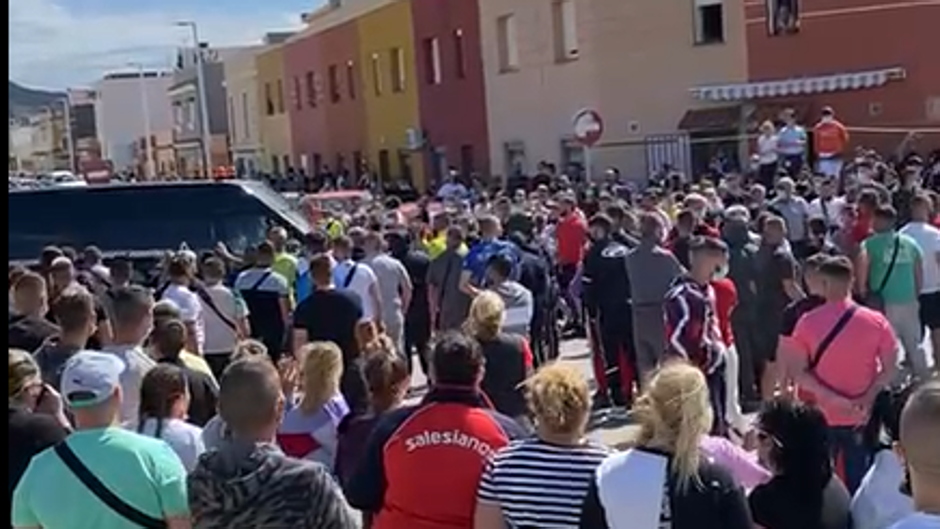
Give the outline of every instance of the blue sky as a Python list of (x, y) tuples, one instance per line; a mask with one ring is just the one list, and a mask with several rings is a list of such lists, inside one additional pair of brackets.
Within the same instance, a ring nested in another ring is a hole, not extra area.
[(266, 31), (297, 29), (300, 25), (300, 14), (315, 9), (323, 0), (97, 0), (9, 0), (9, 78), (32, 87), (60, 89), (90, 85), (108, 71), (129, 70), (128, 63), (141, 63), (149, 67), (169, 67), (177, 47), (191, 45), (188, 29), (174, 27), (174, 21), (191, 19), (199, 23), (200, 39), (219, 46), (258, 43)]

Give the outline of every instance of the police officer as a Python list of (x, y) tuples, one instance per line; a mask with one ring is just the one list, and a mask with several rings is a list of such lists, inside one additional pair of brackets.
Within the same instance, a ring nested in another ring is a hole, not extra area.
[(584, 301), (591, 323), (592, 337), (594, 344), (594, 369), (599, 388), (595, 401), (597, 407), (606, 407), (612, 404), (619, 407), (627, 407), (632, 399), (633, 384), (636, 374), (633, 340), (631, 291), (626, 262), (629, 248), (614, 238), (614, 224), (607, 214), (597, 214), (589, 221), (589, 228), (592, 244), (584, 259), (582, 280)]

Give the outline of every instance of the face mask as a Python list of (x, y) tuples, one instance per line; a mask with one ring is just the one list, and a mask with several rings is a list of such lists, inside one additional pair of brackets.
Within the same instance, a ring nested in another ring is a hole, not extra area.
[(725, 263), (720, 265), (712, 275), (712, 280), (717, 281), (726, 278), (729, 272), (729, 264)]
[(824, 123), (829, 123), (833, 121), (833, 117), (831, 116), (823, 116), (820, 120)]

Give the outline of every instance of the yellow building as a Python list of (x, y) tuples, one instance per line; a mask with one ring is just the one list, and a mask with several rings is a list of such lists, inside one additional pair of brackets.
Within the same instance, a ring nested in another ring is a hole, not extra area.
[(258, 158), (261, 169), (270, 173), (283, 175), (289, 167), (294, 166), (291, 156), (291, 132), (288, 111), (292, 95), (289, 91), (284, 72), (284, 62), (283, 43), (264, 46), (255, 57), (257, 92), (257, 117), (259, 140)]
[(417, 79), (411, 7), (409, 0), (396, 0), (357, 18), (361, 76), (364, 83), (362, 91), (365, 102), (366, 128), (369, 164), (373, 173), (382, 176), (410, 176), (414, 184), (420, 189), (424, 188), (424, 173), (422, 161)]

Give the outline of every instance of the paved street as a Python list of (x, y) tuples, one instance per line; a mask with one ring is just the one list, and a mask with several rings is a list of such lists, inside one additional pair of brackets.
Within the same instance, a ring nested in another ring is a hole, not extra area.
[[(618, 420), (608, 420), (595, 425), (590, 430), (590, 437), (611, 446), (625, 442), (636, 428), (618, 416)], [(582, 339), (563, 342), (561, 360), (578, 368), (593, 383), (594, 378), (587, 341)], [(424, 390), (427, 382), (426, 377), (417, 369), (412, 381), (412, 388)], [(926, 338), (922, 346), (930, 364), (933, 365), (930, 341)]]
[[(587, 341), (582, 339), (565, 341), (562, 346), (561, 361), (574, 365), (578, 369), (590, 380), (594, 378)], [(616, 421), (611, 420), (591, 429), (590, 436), (608, 445), (614, 445), (624, 442), (633, 427), (621, 421)], [(426, 387), (427, 379), (420, 369), (416, 369), (412, 382), (412, 387), (416, 389)]]

